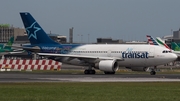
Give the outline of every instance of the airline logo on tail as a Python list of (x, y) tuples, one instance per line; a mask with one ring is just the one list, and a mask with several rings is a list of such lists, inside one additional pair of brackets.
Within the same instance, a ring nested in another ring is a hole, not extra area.
[(28, 33), (28, 38), (31, 44), (31, 45), (44, 44), (48, 44), (59, 45), (59, 43), (57, 43), (50, 38), (45, 32), (43, 29), (38, 23), (32, 16), (30, 13), (26, 12), (21, 12), (20, 15), (23, 22), (24, 26), (26, 29), (27, 35)]
[(36, 22), (35, 22), (31, 24), (31, 26), (26, 28), (27, 33), (28, 35), (28, 39), (30, 39), (32, 37), (37, 40), (37, 36), (36, 32), (42, 29), (40, 28), (35, 26)]
[(176, 51), (180, 51), (180, 49), (177, 45), (174, 50)]
[(154, 38), (148, 35), (147, 34), (148, 43), (151, 45), (158, 45), (158, 44)]
[(155, 40), (152, 36), (148, 35), (147, 34), (147, 38), (150, 45), (157, 45), (165, 47), (171, 50), (167, 44), (165, 44), (158, 36)]
[(14, 41), (14, 37), (11, 37), (8, 42), (7, 45), (10, 46), (12, 45)]
[(172, 41), (171, 46), (174, 51), (180, 51), (180, 47), (176, 44), (178, 43), (173, 42)]
[(156, 39), (159, 44), (171, 50), (169, 46), (162, 41), (158, 36)]
[(5, 45), (3, 49), (6, 49), (11, 50), (11, 47), (14, 41), (14, 37), (11, 37), (6, 45), (6, 47)]

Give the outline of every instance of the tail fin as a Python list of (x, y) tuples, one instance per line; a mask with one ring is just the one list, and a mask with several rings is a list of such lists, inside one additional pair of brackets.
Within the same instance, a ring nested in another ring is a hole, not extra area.
[(171, 48), (164, 42), (163, 41), (161, 38), (157, 37), (156, 38), (157, 42), (161, 45), (171, 50)]
[(39, 43), (43, 44), (41, 43), (48, 44), (59, 44), (57, 43), (50, 38), (41, 27), (31, 15), (30, 13), (26, 12), (21, 12), (20, 15), (22, 19), (24, 26), (28, 35), (28, 39), (30, 40), (31, 45), (36, 44), (41, 44)]
[(166, 44), (164, 44), (166, 43), (162, 41), (161, 38), (157, 37), (155, 40), (152, 36), (148, 35), (147, 34), (147, 38), (150, 45), (158, 45), (164, 47), (165, 47), (171, 50), (169, 46)]
[(148, 40), (148, 43), (151, 45), (159, 45), (157, 42), (152, 36), (148, 35), (146, 36)]
[(12, 36), (9, 40), (5, 47), (3, 48), (6, 49), (11, 49), (11, 47), (14, 42), (14, 37)]
[(5, 44), (0, 44), (0, 49), (3, 49), (4, 45)]
[(172, 42), (171, 45), (172, 50), (176, 51), (180, 51), (180, 47), (174, 42)]

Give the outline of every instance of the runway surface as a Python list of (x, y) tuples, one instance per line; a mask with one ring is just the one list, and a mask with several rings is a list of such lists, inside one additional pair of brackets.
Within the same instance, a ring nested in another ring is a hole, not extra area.
[(0, 83), (11, 82), (179, 82), (180, 80), (180, 74), (159, 74), (155, 75), (143, 74), (121, 74), (109, 75), (99, 74), (93, 75), (75, 74), (62, 74), (57, 72), (53, 73), (54, 72), (48, 73), (42, 73), (24, 72), (0, 72)]

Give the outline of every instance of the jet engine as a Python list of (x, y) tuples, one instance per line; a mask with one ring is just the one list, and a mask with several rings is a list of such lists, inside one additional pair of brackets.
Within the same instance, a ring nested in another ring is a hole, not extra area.
[(95, 68), (96, 68), (102, 71), (110, 72), (114, 72), (118, 70), (118, 62), (115, 60), (101, 60), (101, 61), (95, 64)]
[(146, 71), (148, 67), (125, 67), (132, 70), (133, 71)]

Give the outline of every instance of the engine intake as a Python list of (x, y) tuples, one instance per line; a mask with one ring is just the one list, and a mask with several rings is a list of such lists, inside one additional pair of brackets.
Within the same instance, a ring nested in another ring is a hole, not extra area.
[(117, 61), (115, 60), (101, 60), (101, 61), (95, 64), (95, 68), (96, 68), (102, 71), (110, 72), (114, 72), (118, 70), (118, 66), (119, 66)]

